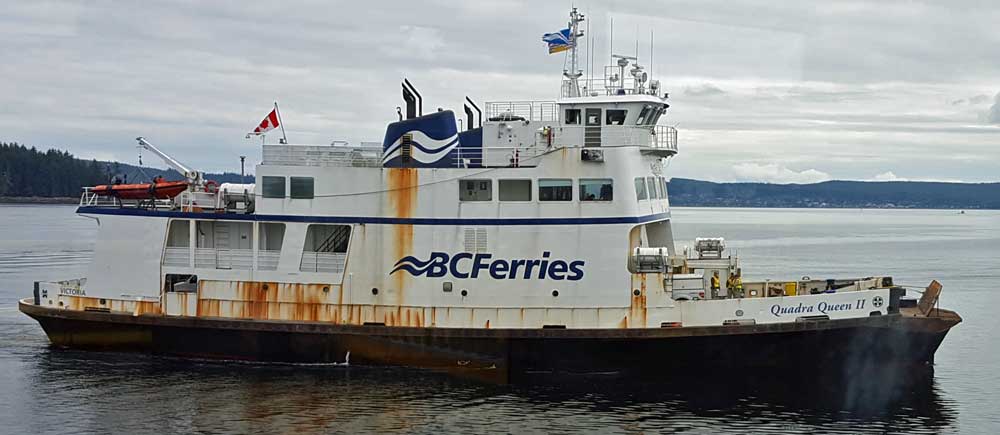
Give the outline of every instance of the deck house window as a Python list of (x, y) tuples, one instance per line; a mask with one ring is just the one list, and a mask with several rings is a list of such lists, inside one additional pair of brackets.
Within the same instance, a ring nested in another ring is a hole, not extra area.
[(539, 201), (572, 201), (572, 179), (538, 179), (539, 193)]
[(290, 197), (294, 199), (312, 199), (314, 196), (314, 177), (290, 177)]
[(276, 270), (279, 262), (285, 231), (285, 223), (278, 223), (264, 222), (259, 224), (258, 233), (258, 249), (257, 266), (258, 270)]
[(613, 179), (580, 179), (579, 183), (580, 201), (612, 201), (613, 197)]
[(285, 177), (269, 176), (262, 176), (262, 194), (264, 198), (285, 198)]
[(576, 125), (580, 124), (581, 113), (581, 109), (566, 109), (565, 114), (566, 113), (565, 124), (570, 125)]
[(190, 267), (190, 220), (172, 220), (169, 225), (164, 253), (162, 263), (165, 266)]
[(623, 109), (609, 109), (605, 111), (606, 115), (606, 125), (623, 125), (625, 121), (627, 114), (627, 110)]
[(248, 270), (252, 268), (253, 237), (252, 230), (253, 224), (249, 222), (214, 220), (197, 221), (195, 226), (196, 234), (195, 267), (200, 268), (230, 269), (237, 270)]
[(636, 177), (634, 181), (635, 185), (636, 194), (637, 200), (644, 200), (648, 199), (646, 187), (645, 178), (643, 177)]
[(459, 183), (460, 188), (459, 197), (460, 201), (492, 201), (492, 180), (486, 179), (475, 179), (473, 180), (460, 180)]
[(351, 231), (351, 225), (334, 225), (310, 224), (307, 231), (300, 264), (300, 271), (309, 272), (332, 273), (343, 273), (345, 267)]
[(649, 199), (660, 199), (659, 194), (655, 184), (657, 184), (656, 177), (647, 177), (647, 183), (648, 195)]
[(508, 179), (499, 180), (499, 201), (531, 201), (532, 198), (531, 191), (532, 193), (531, 180)]

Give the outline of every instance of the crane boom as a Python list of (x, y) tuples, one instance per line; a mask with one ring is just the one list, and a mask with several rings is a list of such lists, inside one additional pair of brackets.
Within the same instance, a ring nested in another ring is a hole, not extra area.
[(167, 165), (176, 170), (186, 177), (189, 182), (196, 183), (201, 182), (202, 174), (195, 170), (189, 168), (172, 157), (161, 151), (142, 137), (137, 137), (138, 146), (147, 150), (155, 154), (163, 160)]

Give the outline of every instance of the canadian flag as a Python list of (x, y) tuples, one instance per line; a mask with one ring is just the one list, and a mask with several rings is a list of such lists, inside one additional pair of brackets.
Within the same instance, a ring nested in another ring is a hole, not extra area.
[(254, 135), (258, 135), (262, 134), (279, 127), (279, 119), (276, 107), (264, 118), (261, 122), (250, 134)]

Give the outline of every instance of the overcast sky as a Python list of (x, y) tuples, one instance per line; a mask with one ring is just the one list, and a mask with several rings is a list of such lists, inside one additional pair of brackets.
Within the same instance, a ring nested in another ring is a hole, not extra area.
[[(5, 1), (0, 16), (0, 141), (66, 149), (81, 157), (137, 162), (133, 138), (140, 134), (189, 165), (208, 171), (239, 170), (238, 154), (259, 162), (259, 142), (244, 139), (278, 99), (290, 142), (379, 141), (401, 102), (399, 83), (404, 75), (423, 93), (425, 111), (442, 106), (460, 112), (465, 94), (478, 101), (556, 99), (564, 55), (548, 55), (540, 35), (564, 27), (570, 2), (468, 1), (162, 2), (58, 1)], [(654, 30), (653, 75), (670, 94), (671, 108), (662, 123), (678, 124), (681, 152), (670, 164), (671, 175), (721, 181), (815, 182), (830, 179), (1000, 181), (1000, 1), (889, 2), (721, 1), (604, 1), (579, 2), (594, 37), (595, 71), (608, 59), (609, 20), (615, 18), (614, 50), (633, 53), (638, 38), (640, 61), (649, 61), (649, 31)], [(161, 166), (151, 155), (143, 163)]]

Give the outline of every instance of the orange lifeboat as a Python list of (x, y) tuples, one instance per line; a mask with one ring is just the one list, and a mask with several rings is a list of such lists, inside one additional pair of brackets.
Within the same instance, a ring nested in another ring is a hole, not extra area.
[(188, 188), (188, 181), (160, 181), (153, 183), (129, 184), (113, 184), (96, 186), (90, 189), (92, 193), (104, 196), (109, 196), (116, 197), (120, 199), (139, 200), (148, 199), (170, 199), (175, 197)]

